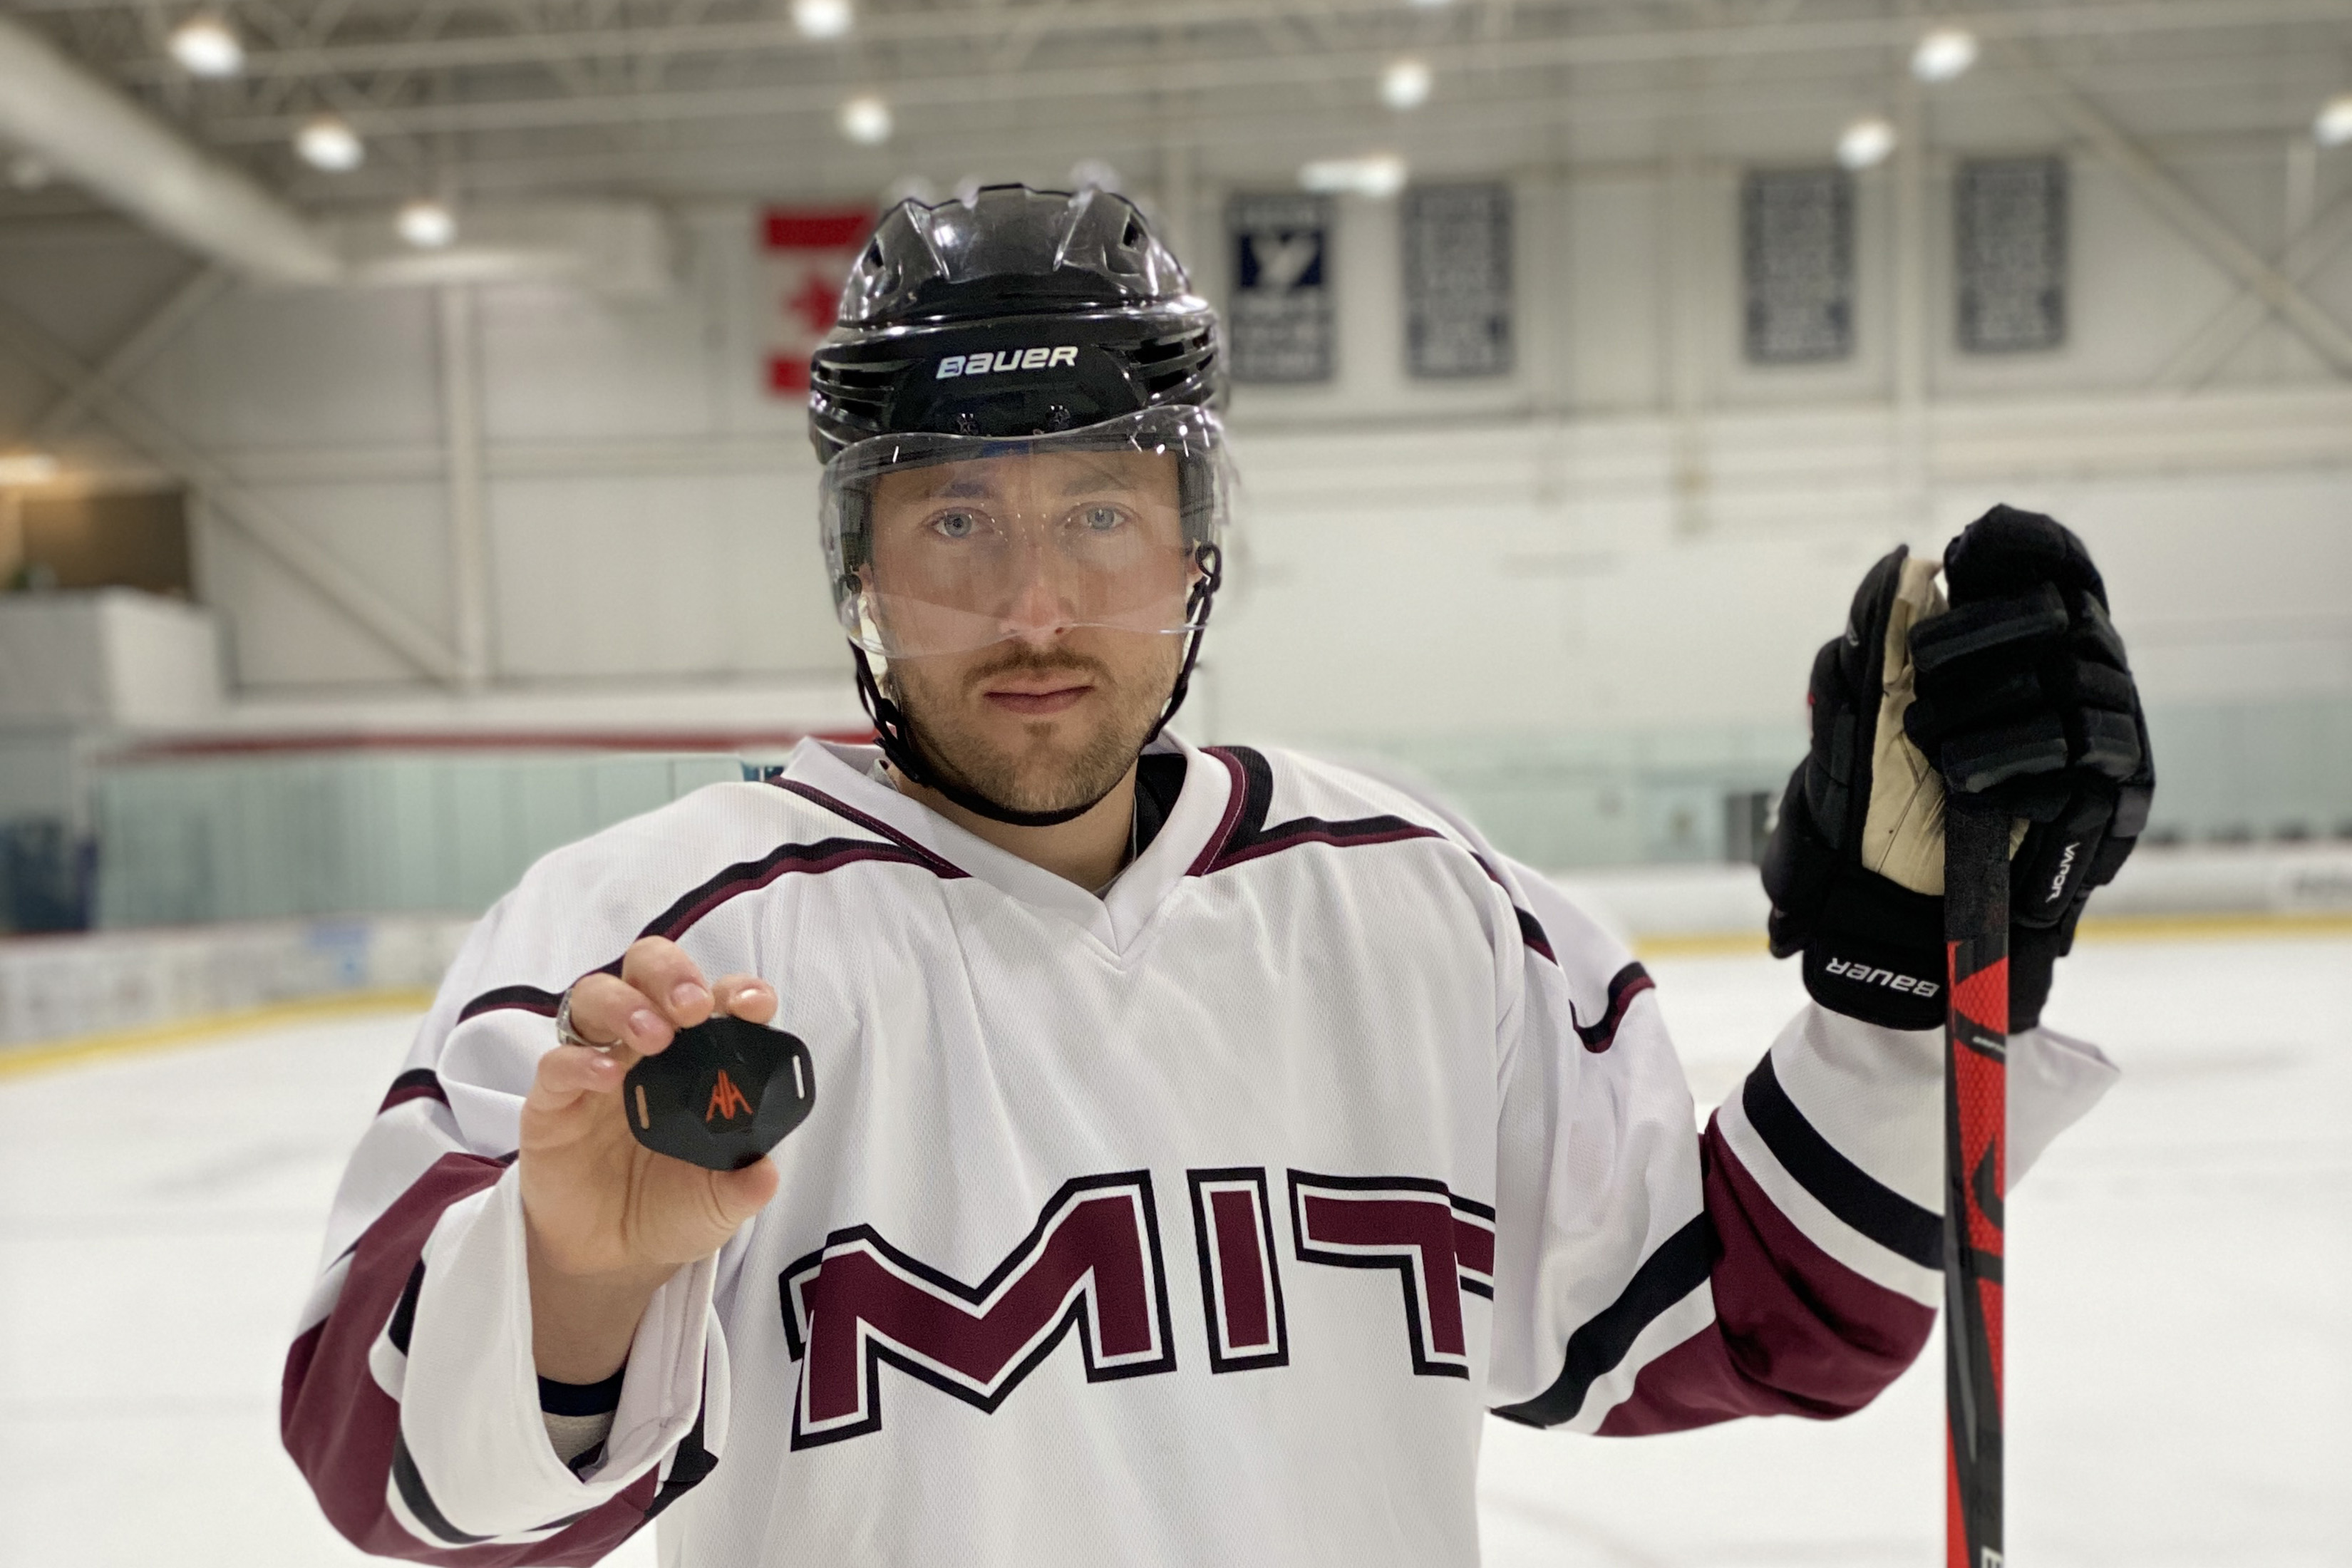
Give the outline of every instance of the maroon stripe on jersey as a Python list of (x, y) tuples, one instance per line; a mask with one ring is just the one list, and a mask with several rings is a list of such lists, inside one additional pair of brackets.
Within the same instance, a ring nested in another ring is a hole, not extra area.
[(1606, 1005), (1600, 1017), (1589, 1026), (1576, 1017), (1572, 998), (1570, 1004), (1571, 1024), (1585, 1049), (1595, 1054), (1606, 1052), (1612, 1046), (1633, 999), (1643, 993), (1654, 989), (1654, 983), (1640, 963), (1628, 963), (1608, 982)]
[[(1304, 816), (1267, 827), (1273, 788), (1272, 768), (1263, 754), (1248, 747), (1212, 747), (1207, 752), (1223, 764), (1234, 780), (1223, 818), (1186, 874), (1203, 876), (1305, 844), (1355, 847), (1426, 838), (1451, 843), (1441, 831), (1390, 815), (1336, 821)], [(1549, 961), (1558, 962), (1547, 933), (1534, 914), (1513, 904), (1513, 911), (1525, 946)], [(1508, 895), (1508, 885), (1483, 858), (1473, 856), (1484, 873)]]
[(1869, 1403), (1916, 1358), (1934, 1325), (1935, 1310), (1864, 1278), (1821, 1250), (1778, 1209), (1722, 1139), (1718, 1120), (1712, 1120), (1702, 1143), (1706, 1212), (1721, 1247), (1710, 1271), (1716, 1315), (1713, 1324), (1643, 1367), (1630, 1397), (1601, 1424), (1603, 1435), (1631, 1436), (1688, 1428), (1748, 1415), (1797, 1415), (1822, 1419), (1848, 1414)]
[[(1252, 829), (1262, 826), (1270, 803), (1271, 775), (1261, 756), (1246, 748), (1211, 747), (1206, 752), (1226, 768), (1230, 781), (1228, 798), (1219, 825), (1187, 870), (1187, 876), (1204, 876), (1213, 868), (1246, 814), (1255, 810)], [(1255, 773), (1244, 764), (1244, 756), (1255, 760), (1258, 765)]]
[(448, 1106), (448, 1097), (432, 1068), (419, 1068), (406, 1070), (396, 1077), (379, 1107), (379, 1115), (398, 1106), (418, 1099), (429, 1099)]
[(361, 1237), (335, 1307), (322, 1322), (297, 1337), (288, 1354), (281, 1388), (281, 1437), (333, 1527), (361, 1550), (375, 1554), (467, 1568), (594, 1562), (642, 1525), (655, 1501), (657, 1481), (651, 1473), (546, 1540), (528, 1543), (462, 1545), (457, 1529), (440, 1545), (414, 1537), (397, 1520), (387, 1503), (387, 1488), (398, 1484), (420, 1521), (439, 1518), (437, 1506), (415, 1507), (421, 1477), (394, 1474), (401, 1444), (399, 1405), (375, 1381), (367, 1360), (374, 1340), (393, 1318), (417, 1269), (425, 1243), (446, 1209), (494, 1184), (506, 1163), (454, 1153), (443, 1156), (383, 1212)]
[[(1541, 923), (1532, 912), (1517, 905), (1514, 899), (1513, 910), (1525, 946), (1557, 965), (1557, 955)], [(1482, 870), (1494, 884), (1510, 898), (1511, 890), (1508, 884), (1493, 865), (1483, 857), (1474, 857)]]
[(676, 902), (640, 931), (640, 937), (656, 936), (675, 941), (712, 911), (738, 896), (762, 889), (788, 874), (823, 874), (856, 863), (881, 862), (914, 865), (945, 879), (961, 879), (966, 874), (923, 850), (867, 840), (835, 838), (810, 844), (788, 844), (757, 860), (732, 865)]
[[(833, 837), (811, 844), (785, 844), (757, 861), (737, 862), (688, 893), (641, 930), (639, 937), (656, 936), (675, 942), (712, 911), (738, 896), (761, 889), (788, 874), (819, 875), (855, 864), (871, 862), (915, 865), (946, 880), (964, 878), (966, 873), (878, 822), (792, 781), (776, 781), (779, 784), (887, 837), (888, 842)], [(509, 985), (486, 992), (467, 1004), (458, 1016), (459, 1023), (495, 1010), (517, 1009), (553, 1017), (563, 994), (525, 985)], [(590, 973), (619, 973), (623, 960), (617, 957)]]
[(457, 1021), (462, 1022), (485, 1013), (505, 1009), (522, 1010), (552, 1018), (557, 1011), (562, 994), (520, 984), (499, 987), (484, 993), (466, 1004), (459, 1013)]
[(772, 781), (777, 785), (893, 843), (944, 879), (964, 879), (968, 874), (901, 831), (867, 814), (852, 807), (824, 792), (799, 781), (782, 778)]
[(1273, 786), (1271, 767), (1262, 753), (1246, 747), (1210, 749), (1234, 773), (1242, 805), (1238, 813), (1228, 803), (1227, 822), (1195, 862), (1192, 874), (1204, 875), (1307, 842), (1349, 847), (1444, 837), (1436, 831), (1390, 815), (1334, 822), (1307, 816), (1266, 827)]

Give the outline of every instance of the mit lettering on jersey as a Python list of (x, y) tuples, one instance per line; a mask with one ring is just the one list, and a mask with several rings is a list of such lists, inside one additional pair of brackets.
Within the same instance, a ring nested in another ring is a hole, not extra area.
[[(1076, 1178), (1056, 1191), (1032, 1230), (981, 1283), (968, 1286), (893, 1245), (870, 1225), (835, 1231), (823, 1249), (789, 1264), (778, 1279), (786, 1343), (801, 1369), (791, 1446), (801, 1449), (881, 1430), (880, 1369), (886, 1364), (991, 1413), (1075, 1331), (1089, 1383), (1178, 1371), (1161, 1241), (1150, 1173), (1134, 1171)], [(1286, 1173), (1298, 1261), (1399, 1274), (1412, 1369), (1417, 1375), (1469, 1376), (1464, 1295), (1493, 1299), (1495, 1211), (1430, 1179), (1319, 1175), (1294, 1170)], [(1288, 1336), (1265, 1167), (1189, 1170), (1212, 1375), (1287, 1365)]]

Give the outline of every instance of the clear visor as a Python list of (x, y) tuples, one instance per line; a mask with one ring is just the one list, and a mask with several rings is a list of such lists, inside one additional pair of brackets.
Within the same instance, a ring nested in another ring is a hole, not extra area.
[(1014, 439), (922, 434), (876, 437), (844, 449), (826, 465), (822, 481), (821, 521), (838, 616), (852, 640), (885, 658), (967, 652), (1013, 637), (1040, 637), (1086, 626), (1150, 635), (1180, 635), (1191, 630), (1226, 521), (1229, 489), (1221, 428), (1210, 412), (1187, 406), (1152, 409), (1080, 429)]

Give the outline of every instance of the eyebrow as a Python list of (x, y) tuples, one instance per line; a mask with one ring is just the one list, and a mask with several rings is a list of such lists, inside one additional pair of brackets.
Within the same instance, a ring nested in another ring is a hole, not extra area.
[[(1090, 461), (1075, 472), (1056, 494), (1063, 498), (1107, 493), (1129, 492), (1148, 488), (1148, 483), (1120, 472), (1115, 466)], [(947, 470), (947, 475), (919, 492), (920, 500), (987, 500), (998, 492), (983, 475), (969, 465), (954, 465)]]

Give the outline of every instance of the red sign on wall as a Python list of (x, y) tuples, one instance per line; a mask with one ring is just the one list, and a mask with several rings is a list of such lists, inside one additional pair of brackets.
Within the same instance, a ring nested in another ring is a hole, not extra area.
[(808, 392), (810, 353), (834, 324), (840, 290), (849, 268), (871, 229), (875, 216), (867, 209), (768, 209), (762, 216), (762, 308), (766, 327), (766, 377), (772, 394), (795, 397)]

